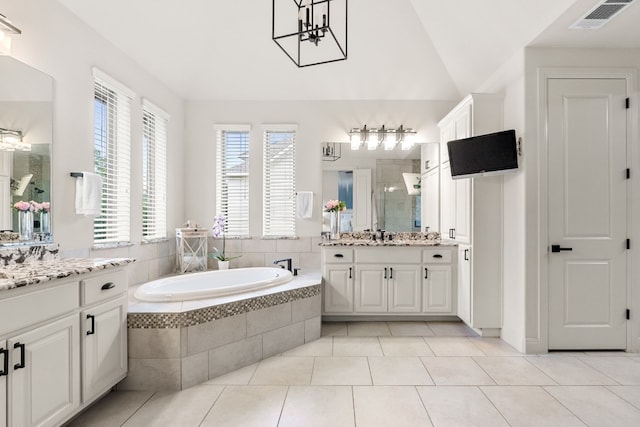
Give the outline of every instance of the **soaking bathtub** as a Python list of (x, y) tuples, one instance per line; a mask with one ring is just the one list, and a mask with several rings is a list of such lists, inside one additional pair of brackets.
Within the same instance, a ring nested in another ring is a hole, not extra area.
[(137, 288), (134, 294), (135, 298), (141, 301), (156, 302), (173, 302), (205, 299), (239, 294), (276, 286), (289, 282), (293, 279), (292, 273), (286, 269), (271, 267), (254, 267), (208, 271), (168, 277), (146, 283)]

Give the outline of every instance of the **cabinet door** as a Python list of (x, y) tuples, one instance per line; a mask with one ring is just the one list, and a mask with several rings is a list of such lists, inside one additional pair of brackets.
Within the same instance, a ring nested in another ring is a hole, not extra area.
[(387, 312), (387, 298), (388, 292), (387, 279), (389, 272), (388, 267), (382, 267), (378, 265), (364, 265), (356, 266), (355, 299), (355, 312)]
[(469, 103), (462, 108), (456, 116), (454, 120), (455, 134), (455, 139), (460, 139), (467, 138), (472, 136), (472, 105)]
[(126, 323), (127, 301), (126, 296), (116, 300), (101, 304), (91, 309), (81, 312), (81, 319), (83, 323), (82, 341), (83, 357), (83, 377), (82, 398), (85, 403), (107, 390), (126, 375), (127, 369), (127, 327)]
[(421, 146), (421, 174), (423, 174), (434, 167), (438, 166), (440, 162), (440, 158), (439, 153), (440, 144), (436, 143), (422, 143)]
[(454, 236), (456, 240), (466, 243), (471, 243), (471, 188), (472, 178), (453, 180), (455, 188), (454, 192), (455, 196), (454, 221)]
[(471, 283), (471, 246), (467, 245), (459, 245), (458, 262), (458, 285), (457, 289), (458, 293), (458, 315), (463, 321), (471, 326), (471, 300), (472, 296)]
[(7, 377), (9, 370), (9, 356), (8, 349), (6, 341), (0, 341), (0, 411), (0, 427), (6, 427), (7, 423)]
[(422, 219), (423, 231), (428, 227), (429, 231), (440, 231), (440, 193), (439, 172), (439, 168), (437, 167), (423, 175), (422, 181)]
[(450, 167), (450, 163), (446, 163), (441, 166), (441, 183), (440, 206), (441, 215), (440, 218), (440, 230), (442, 238), (450, 238), (450, 230), (455, 229), (455, 188), (454, 183), (451, 177)]
[(353, 313), (353, 268), (351, 265), (337, 264), (325, 264), (323, 275), (324, 283), (324, 313)]
[(456, 139), (455, 132), (455, 122), (451, 121), (445, 125), (441, 128), (440, 137), (441, 138), (440, 143), (441, 143), (440, 150), (440, 162), (441, 164), (449, 161), (447, 142)]
[(389, 312), (400, 312), (417, 313), (421, 311), (421, 290), (420, 269), (420, 265), (389, 265), (388, 285), (389, 289)]
[(8, 378), (9, 414), (9, 424), (15, 426), (56, 426), (80, 405), (80, 375), (79, 322), (76, 314), (14, 337), (8, 341), (10, 352), (10, 370)]
[(450, 265), (428, 265), (424, 267), (423, 285), (422, 290), (423, 312), (428, 313), (452, 313), (452, 277)]

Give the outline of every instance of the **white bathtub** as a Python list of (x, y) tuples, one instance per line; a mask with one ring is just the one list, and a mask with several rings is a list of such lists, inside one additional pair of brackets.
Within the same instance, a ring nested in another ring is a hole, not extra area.
[(282, 268), (264, 267), (255, 267), (201, 272), (163, 278), (146, 283), (137, 288), (133, 296), (139, 300), (153, 302), (170, 302), (205, 299), (238, 294), (266, 288), (286, 283), (292, 280), (293, 276), (291, 272)]

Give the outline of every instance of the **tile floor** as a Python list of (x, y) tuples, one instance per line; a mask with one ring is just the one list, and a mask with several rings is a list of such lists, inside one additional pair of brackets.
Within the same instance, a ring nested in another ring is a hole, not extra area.
[(113, 391), (72, 422), (70, 426), (164, 426), (179, 427), (202, 426), (332, 426), (555, 426), (640, 426), (640, 356), (626, 353), (565, 352), (546, 355), (522, 355), (499, 339), (478, 337), (463, 324), (450, 322), (325, 323), (321, 339), (186, 390), (174, 392)]

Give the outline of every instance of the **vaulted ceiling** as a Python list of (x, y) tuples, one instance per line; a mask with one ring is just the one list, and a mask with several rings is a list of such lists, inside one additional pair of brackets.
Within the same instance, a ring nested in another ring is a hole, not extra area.
[(476, 90), (504, 63), (526, 46), (572, 47), (623, 47), (640, 48), (640, 0), (633, 3), (600, 30), (569, 30), (568, 26), (597, 4), (595, 0), (349, 0), (349, 58), (345, 61), (299, 69), (291, 62), (271, 39), (271, 0), (57, 0), (186, 100), (459, 100), (464, 94)]

